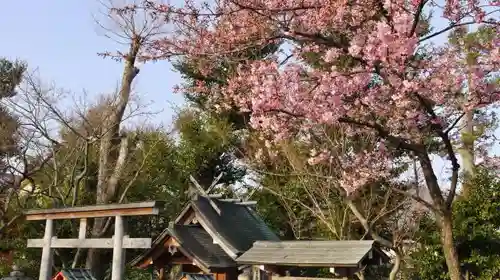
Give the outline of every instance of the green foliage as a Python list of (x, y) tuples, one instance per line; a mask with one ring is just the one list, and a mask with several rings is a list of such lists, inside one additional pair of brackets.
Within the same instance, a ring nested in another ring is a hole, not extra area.
[(182, 161), (182, 170), (187, 173), (192, 173), (195, 169), (198, 174), (191, 174), (203, 185), (208, 186), (222, 171), (223, 175), (220, 181), (222, 183), (231, 184), (241, 179), (246, 173), (245, 168), (238, 166), (235, 161), (233, 154), (239, 140), (234, 133), (234, 129), (231, 123), (226, 119), (208, 114), (204, 114), (196, 110), (186, 109), (177, 118), (176, 125), (179, 135), (178, 149), (179, 157), (179, 161)]
[(4, 58), (0, 58), (0, 98), (7, 97), (11, 97), (15, 95), (15, 89), (21, 82), (23, 75), (26, 70), (26, 63), (18, 61), (13, 62)]
[[(4, 249), (6, 250), (14, 248), (18, 245), (12, 240), (17, 234), (17, 223), (11, 224), (10, 221), (18, 214), (14, 206), (14, 199), (9, 200), (5, 199), (8, 195), (7, 193), (15, 186), (10, 185), (11, 179), (6, 158), (16, 156), (19, 146), (17, 134), (19, 126), (18, 121), (1, 102), (4, 99), (14, 97), (16, 88), (21, 82), (27, 66), (22, 62), (17, 61), (13, 62), (0, 57), (0, 250)], [(0, 265), (0, 271), (2, 271), (1, 264)], [(5, 180), (4, 176), (8, 178)]]
[[(16, 94), (15, 89), (21, 82), (23, 75), (26, 70), (26, 65), (22, 62), (17, 61), (13, 62), (3, 58), (0, 58), (0, 101), (4, 98), (12, 97)], [(18, 122), (0, 102), (0, 172), (3, 172), (2, 157), (6, 155), (11, 154), (16, 150), (16, 137), (14, 135), (18, 128)], [(0, 189), (0, 194), (2, 193), (2, 189)]]
[[(472, 187), (470, 195), (467, 199), (459, 199), (453, 204), (454, 226), (454, 233), (463, 274), (469, 274), (469, 279), (495, 279), (500, 277), (500, 234), (500, 179), (486, 170), (479, 170), (471, 183)], [(422, 247), (411, 255), (413, 269), (412, 274), (423, 280), (448, 279), (445, 262), (440, 243), (440, 234), (431, 217), (427, 217), (421, 224), (421, 230), (418, 235)]]
[[(186, 202), (190, 175), (194, 176), (203, 186), (208, 186), (221, 171), (226, 172), (221, 182), (227, 184), (240, 180), (245, 173), (244, 169), (232, 165), (232, 160), (221, 155), (226, 151), (232, 140), (215, 128), (215, 124), (198, 116), (189, 119), (185, 113), (177, 121), (177, 135), (154, 129), (139, 129), (128, 132), (131, 142), (130, 158), (123, 173), (119, 186), (121, 194), (128, 187), (124, 202), (155, 200), (165, 201), (166, 207), (158, 218), (131, 217), (127, 221), (130, 236), (157, 236), (180, 211)], [(76, 138), (64, 135), (68, 145), (57, 147), (54, 160), (58, 165), (50, 163), (32, 177), (41, 191), (34, 200), (32, 207), (41, 208), (60, 206), (72, 206), (75, 186), (78, 190), (75, 206), (94, 204), (97, 179), (97, 163), (98, 143), (91, 145), (88, 151), (88, 171), (82, 181), (75, 185), (71, 178), (73, 173), (79, 174), (84, 168), (84, 144)], [(28, 238), (38, 238), (43, 229), (43, 225), (31, 222), (16, 229), (17, 234), (8, 244), (20, 244), (15, 246), (16, 251), (15, 262), (20, 263), (29, 262), (36, 272), (38, 266), (40, 250), (26, 250), (24, 241)], [(75, 221), (64, 221), (56, 224), (57, 236), (61, 238), (77, 237), (78, 225)], [(59, 268), (70, 265), (77, 250), (57, 250), (55, 257), (55, 266)], [(137, 252), (131, 251), (127, 254), (128, 259), (134, 257)]]

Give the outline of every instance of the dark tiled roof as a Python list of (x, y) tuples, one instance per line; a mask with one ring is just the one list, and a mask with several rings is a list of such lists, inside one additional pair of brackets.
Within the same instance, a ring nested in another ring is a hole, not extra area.
[(190, 274), (185, 274), (188, 280), (214, 280), (214, 278), (212, 274), (202, 274), (188, 273)]
[(289, 265), (299, 265), (338, 266), (357, 266), (372, 249), (374, 244), (374, 241), (356, 241), (293, 241), (271, 242), (263, 242), (259, 241), (254, 243), (253, 247), (238, 258), (237, 261), (240, 264), (266, 264)]
[[(210, 203), (209, 198), (197, 194), (190, 203), (196, 214), (198, 221), (202, 219), (211, 232), (215, 233), (218, 242), (222, 242), (226, 245), (233, 251), (240, 254), (251, 248), (255, 241), (262, 240), (279, 241), (278, 236), (274, 232), (269, 229), (265, 223), (251, 207), (235, 200), (227, 200), (215, 198), (210, 198), (215, 204), (217, 208), (221, 210), (220, 215)], [(170, 235), (175, 238), (183, 245), (181, 247), (208, 267), (229, 267), (236, 266), (235, 261), (229, 256), (223, 250), (218, 244), (213, 244), (214, 240), (200, 225), (187, 225), (175, 224), (169, 229), (165, 229), (155, 240), (152, 245), (151, 249), (137, 257), (131, 263), (132, 266), (138, 265), (149, 257), (158, 253), (162, 250), (163, 244)], [(187, 213), (188, 208), (185, 208), (178, 219)]]
[(97, 280), (92, 275), (90, 271), (86, 269), (65, 269), (60, 272), (64, 277), (65, 279), (70, 280)]
[(132, 266), (140, 265), (140, 263), (146, 259), (148, 257), (149, 257), (156, 252), (162, 249), (163, 249), (163, 244), (165, 241), (170, 235), (171, 234), (169, 229), (167, 228), (161, 232), (159, 236), (157, 236), (151, 245), (151, 248), (134, 258), (129, 264)]
[(138, 256), (133, 260), (131, 261), (130, 265), (135, 266), (137, 265), (159, 250), (163, 250), (163, 243), (170, 237), (174, 237), (180, 244), (183, 250), (185, 250), (191, 257), (195, 258), (208, 268), (213, 267), (233, 267), (237, 266), (236, 262), (229, 256), (228, 256), (218, 244), (214, 244), (210, 235), (199, 225), (185, 225), (175, 224), (165, 230), (157, 237), (148, 251)]
[(207, 267), (233, 267), (237, 266), (235, 261), (224, 252), (218, 244), (214, 244), (211, 236), (199, 225), (183, 225), (175, 224), (171, 230), (172, 235), (178, 240), (182, 247), (186, 251), (201, 262)]
[(227, 245), (234, 251), (240, 254), (251, 248), (254, 241), (279, 241), (279, 237), (274, 233), (250, 206), (231, 201), (226, 201), (215, 198), (210, 198), (220, 210), (220, 215), (210, 203), (209, 198), (199, 195), (193, 199), (192, 204), (198, 216), (205, 221), (210, 230), (216, 234), (219, 239)]

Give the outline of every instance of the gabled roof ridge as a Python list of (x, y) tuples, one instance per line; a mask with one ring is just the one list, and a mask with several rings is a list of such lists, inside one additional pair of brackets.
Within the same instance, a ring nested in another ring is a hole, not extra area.
[(273, 232), (259, 215), (255, 211), (251, 206), (237, 203), (218, 200), (213, 200), (222, 211), (220, 215), (213, 210), (207, 198), (199, 196), (197, 200), (192, 204), (200, 223), (212, 237), (216, 237), (220, 242), (224, 244), (223, 248), (233, 253), (229, 255), (238, 255), (243, 253), (250, 248), (255, 241), (260, 240), (279, 240), (279, 237)]

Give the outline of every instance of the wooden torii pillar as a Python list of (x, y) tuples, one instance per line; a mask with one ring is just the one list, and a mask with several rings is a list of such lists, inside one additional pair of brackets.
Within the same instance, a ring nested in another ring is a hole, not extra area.
[[(25, 213), (26, 220), (30, 221), (45, 220), (45, 230), (43, 239), (29, 239), (27, 247), (34, 248), (43, 248), (40, 269), (39, 280), (50, 280), (54, 248), (104, 248), (113, 249), (112, 270), (112, 275), (111, 280), (122, 280), (125, 266), (125, 249), (137, 249), (144, 248), (146, 249), (151, 247), (151, 238), (130, 238), (124, 234), (124, 217), (129, 216), (158, 215), (161, 207), (162, 203), (154, 201), (155, 202), (147, 202), (124, 204), (111, 204), (79, 207), (48, 209), (30, 210)], [(87, 218), (103, 218), (106, 217), (115, 217), (114, 230), (114, 236), (111, 238), (86, 238), (87, 222)], [(78, 239), (58, 239), (54, 234), (54, 230), (53, 221), (60, 219), (80, 219), (80, 224)]]

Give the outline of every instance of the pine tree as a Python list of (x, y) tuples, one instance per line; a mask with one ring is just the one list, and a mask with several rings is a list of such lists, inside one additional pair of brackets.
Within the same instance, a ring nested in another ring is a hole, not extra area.
[[(17, 121), (8, 110), (4, 104), (4, 99), (11, 98), (16, 94), (15, 88), (20, 84), (23, 75), (26, 69), (26, 64), (17, 61), (13, 62), (4, 58), (0, 58), (0, 180), (5, 170), (6, 166), (5, 161), (5, 157), (10, 156), (16, 151), (16, 140), (15, 133), (18, 127)], [(0, 187), (0, 193), (2, 190)]]

